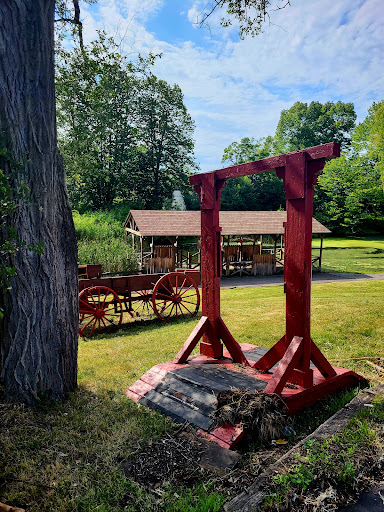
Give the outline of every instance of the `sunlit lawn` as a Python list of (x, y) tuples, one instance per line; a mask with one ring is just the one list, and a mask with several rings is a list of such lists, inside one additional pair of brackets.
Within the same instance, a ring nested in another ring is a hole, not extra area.
[[(124, 395), (125, 389), (155, 364), (172, 359), (193, 328), (197, 319), (166, 324), (156, 320), (143, 323), (132, 323), (117, 333), (80, 341), (79, 354), (79, 389), (64, 402), (43, 402), (34, 407), (0, 404), (0, 501), (24, 508), (30, 512), (140, 512), (158, 510), (170, 512), (218, 512), (224, 498), (215, 493), (214, 479), (206, 479), (190, 488), (184, 488), (172, 482), (164, 483), (158, 493), (148, 492), (123, 476), (120, 463), (159, 437), (165, 429), (171, 428), (170, 422), (160, 415), (135, 404)], [(329, 359), (382, 355), (384, 332), (384, 281), (347, 283), (315, 284), (312, 288), (312, 336)], [(249, 342), (269, 347), (284, 334), (284, 296), (282, 287), (267, 287), (222, 290), (222, 315), (228, 327), (239, 342)], [(377, 379), (368, 366), (354, 361), (345, 361), (341, 364)], [(316, 420), (317, 410), (309, 415)]]
[[(377, 237), (346, 238), (326, 237), (324, 239), (322, 266), (322, 270), (328, 272), (358, 272), (367, 273), (384, 272), (384, 237)], [(313, 248), (320, 247), (320, 239), (313, 239)], [(313, 254), (317, 256), (319, 251), (314, 249)]]
[[(383, 352), (384, 328), (384, 281), (318, 284), (312, 285), (312, 337), (329, 359), (333, 359), (363, 356), (380, 356)], [(79, 353), (79, 380), (90, 386), (107, 388), (121, 391), (129, 386), (153, 365), (172, 359), (188, 336), (196, 323), (196, 318), (186, 321), (178, 321), (168, 324), (164, 324), (157, 320), (129, 325), (118, 333), (105, 336), (99, 335), (89, 340), (80, 342)], [(282, 287), (265, 287), (261, 288), (240, 288), (221, 291), (222, 316), (237, 341), (269, 347), (284, 334), (285, 310), (285, 299)]]

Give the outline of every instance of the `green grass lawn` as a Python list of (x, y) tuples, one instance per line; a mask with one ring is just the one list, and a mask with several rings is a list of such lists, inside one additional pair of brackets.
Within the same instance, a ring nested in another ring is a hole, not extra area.
[[(346, 272), (369, 273), (384, 272), (384, 237), (339, 238), (333, 237), (331, 238), (325, 237), (323, 248), (322, 271), (329, 272)], [(313, 238), (313, 255), (319, 256), (320, 239)]]
[[(163, 510), (167, 511), (214, 512), (220, 510), (223, 497), (217, 494), (214, 480), (201, 482), (190, 489), (175, 487), (172, 482), (166, 482), (157, 493), (149, 493), (124, 477), (119, 464), (160, 436), (167, 429), (172, 429), (170, 422), (160, 415), (136, 405), (124, 396), (124, 390), (153, 365), (172, 359), (195, 325), (196, 319), (176, 321), (168, 325), (156, 320), (128, 325), (118, 333), (79, 341), (79, 389), (64, 402), (42, 403), (34, 407), (0, 404), (0, 501), (20, 506), (31, 512), (110, 512)], [(329, 359), (336, 360), (362, 356), (382, 356), (384, 333), (384, 281), (369, 282), (315, 284), (312, 288), (312, 337)], [(282, 287), (267, 287), (222, 290), (222, 315), (228, 327), (239, 342), (248, 342), (269, 347), (284, 334), (284, 313), (285, 301)], [(350, 361), (341, 364), (370, 377), (372, 369), (360, 362)]]

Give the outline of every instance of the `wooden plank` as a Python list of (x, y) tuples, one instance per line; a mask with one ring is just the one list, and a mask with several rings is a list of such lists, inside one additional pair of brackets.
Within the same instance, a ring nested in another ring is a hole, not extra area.
[(198, 429), (196, 433), (197, 436), (207, 441), (211, 442), (216, 443), (223, 448), (227, 450), (230, 450), (230, 445), (227, 443), (207, 432), (201, 429)]
[(311, 340), (311, 359), (312, 361), (324, 377), (334, 376), (336, 373), (334, 369), (322, 353), (315, 343)]
[(215, 364), (206, 364), (202, 365), (193, 365), (178, 369), (172, 372), (180, 379), (191, 382), (197, 385), (202, 386), (212, 391), (217, 392), (226, 389), (236, 388), (245, 389), (252, 391), (257, 391), (264, 390), (267, 384), (265, 381), (261, 381), (257, 379), (257, 374), (253, 377), (239, 371), (231, 370), (223, 366)]
[(286, 347), (285, 334), (279, 341), (275, 343), (275, 345), (264, 354), (260, 358), (254, 365), (254, 368), (260, 371), (267, 371), (271, 369), (274, 365), (278, 363), (286, 352)]
[(201, 437), (199, 441), (202, 445), (203, 449), (200, 456), (199, 465), (204, 468), (214, 472), (222, 476), (224, 476), (233, 469), (241, 458), (241, 454), (230, 450), (226, 447), (224, 448), (215, 442), (211, 442)]
[(183, 423), (187, 421), (193, 425), (201, 428), (207, 431), (210, 427), (212, 422), (212, 418), (205, 416), (196, 408), (191, 404), (184, 403), (179, 400), (175, 400), (172, 396), (167, 396), (154, 390), (151, 390), (141, 399), (139, 403), (159, 411), (168, 416), (178, 423)]
[(303, 338), (295, 336), (292, 340), (287, 349), (279, 365), (265, 389), (265, 393), (271, 393), (280, 394), (282, 391), (289, 377), (290, 371), (295, 367), (299, 360), (302, 354), (303, 350), (302, 344)]
[[(272, 171), (277, 168), (285, 166), (286, 159), (286, 155), (284, 154), (252, 162), (228, 167), (223, 169), (219, 169), (211, 172), (198, 174), (191, 176), (190, 181), (191, 185), (196, 185), (201, 184), (204, 176), (214, 174), (217, 179), (225, 179), (249, 175), (265, 172)], [(336, 143), (329, 143), (308, 148), (299, 152), (292, 152), (295, 153), (305, 153), (307, 160), (314, 160), (323, 158), (328, 159), (334, 158), (340, 156), (340, 145)]]
[(137, 380), (136, 382), (129, 387), (129, 390), (139, 395), (143, 396), (148, 392), (153, 389), (153, 385), (147, 383), (142, 381), (143, 380)]
[(223, 441), (229, 445), (230, 449), (234, 448), (240, 441), (244, 436), (244, 432), (242, 427), (239, 425), (226, 424), (211, 430), (210, 434)]
[(216, 409), (217, 404), (217, 400), (215, 395), (204, 389), (191, 383), (184, 382), (172, 375), (166, 376), (162, 382), (156, 386), (155, 391), (178, 401), (184, 402), (196, 407), (203, 415), (208, 416)]

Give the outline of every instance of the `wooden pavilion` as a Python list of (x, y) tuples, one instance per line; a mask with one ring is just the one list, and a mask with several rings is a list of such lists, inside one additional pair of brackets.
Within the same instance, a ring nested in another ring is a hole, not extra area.
[[(131, 235), (134, 249), (138, 254), (141, 270), (149, 273), (173, 271), (177, 268), (198, 268), (200, 263), (199, 251), (200, 247), (201, 223), (201, 211), (131, 210), (124, 224), (127, 236)], [(223, 275), (262, 275), (273, 274), (283, 268), (284, 260), (284, 235), (286, 219), (286, 211), (220, 211), (221, 240)], [(319, 255), (312, 258), (313, 269), (321, 272), (321, 265), (323, 245), (323, 236), (331, 232), (313, 217), (312, 224), (312, 233), (320, 236), (321, 241)], [(196, 251), (183, 251), (178, 246), (179, 237), (194, 237), (197, 241)], [(158, 245), (159, 238), (166, 239), (170, 244)], [(267, 236), (272, 243), (267, 248), (263, 242)]]

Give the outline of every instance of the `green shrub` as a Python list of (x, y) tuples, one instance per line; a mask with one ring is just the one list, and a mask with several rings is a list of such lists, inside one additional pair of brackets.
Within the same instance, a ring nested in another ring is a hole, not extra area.
[(74, 210), (73, 216), (78, 244), (78, 264), (102, 264), (103, 272), (108, 272), (130, 274), (138, 272), (138, 261), (133, 251), (130, 238), (127, 241), (123, 226), (123, 222), (125, 219), (125, 213), (122, 208), (110, 211), (98, 211), (81, 214)]

